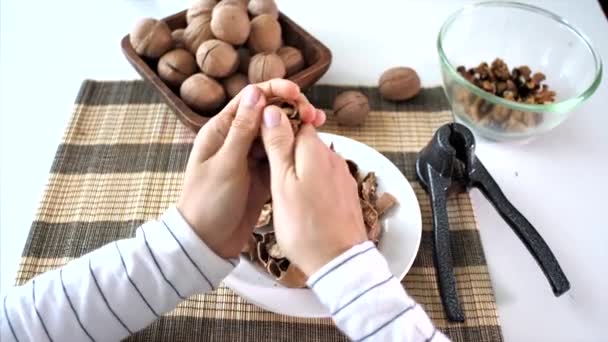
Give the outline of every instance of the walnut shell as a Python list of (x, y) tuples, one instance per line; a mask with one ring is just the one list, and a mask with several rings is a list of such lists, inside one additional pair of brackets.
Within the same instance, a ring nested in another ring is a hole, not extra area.
[(281, 276), (276, 279), (279, 283), (289, 288), (301, 288), (306, 287), (306, 282), (308, 278), (301, 269), (292, 263), (289, 263), (289, 266), (287, 266), (287, 270), (281, 272)]
[(184, 49), (175, 49), (166, 53), (160, 58), (157, 69), (160, 78), (171, 86), (175, 87), (179, 87), (186, 79), (197, 71), (197, 65), (194, 56), (188, 51)]
[(201, 73), (196, 73), (185, 80), (180, 87), (180, 95), (186, 104), (199, 113), (209, 113), (218, 109), (225, 101), (226, 96), (223, 87), (215, 80)]
[(336, 97), (333, 104), (333, 110), (339, 124), (347, 126), (355, 126), (363, 124), (370, 111), (370, 108), (368, 98), (360, 92), (356, 91), (345, 91)]
[(248, 42), (248, 46), (254, 53), (265, 52), (275, 52), (282, 46), (282, 40), (281, 36), (282, 32), (280, 24), (275, 17), (267, 14), (263, 14), (254, 18), (251, 22), (251, 30)]
[(267, 14), (272, 16), (273, 18), (278, 19), (279, 13), (278, 7), (274, 0), (250, 0), (248, 6), (249, 11), (251, 15), (255, 17), (263, 14)]
[(387, 192), (384, 192), (381, 196), (376, 199), (375, 206), (379, 216), (381, 217), (385, 213), (397, 204), (397, 200), (394, 196)]
[(161, 56), (173, 47), (173, 40), (170, 29), (164, 21), (160, 21), (152, 18), (146, 18), (139, 21), (134, 28), (129, 37), (131, 44), (138, 55), (153, 58), (157, 58)]
[(233, 45), (240, 45), (246, 42), (249, 36), (251, 27), (249, 17), (245, 9), (241, 6), (233, 4), (218, 6), (212, 11), (211, 29), (215, 37)]
[(283, 78), (286, 73), (285, 67), (280, 57), (274, 53), (260, 53), (252, 57), (249, 67), (248, 73), (249, 81), (252, 83), (258, 83), (270, 80), (276, 78)]
[(248, 71), (251, 58), (251, 53), (249, 49), (242, 47), (237, 50), (237, 52), (239, 61), (238, 70), (240, 72), (244, 74), (248, 74)]
[(305, 63), (304, 58), (301, 51), (293, 47), (289, 46), (284, 46), (277, 51), (277, 55), (282, 59), (286, 69), (286, 75), (290, 76), (298, 72), (304, 68)]
[(379, 79), (379, 90), (382, 97), (388, 100), (397, 101), (406, 100), (415, 96), (419, 93), (421, 86), (420, 79), (415, 70), (408, 67), (397, 67), (386, 70)]
[(242, 89), (246, 87), (249, 83), (247, 76), (241, 73), (236, 73), (231, 76), (222, 80), (221, 82), (227, 94), (228, 98), (234, 98)]
[(219, 78), (226, 77), (235, 72), (238, 65), (238, 58), (236, 50), (229, 44), (220, 40), (214, 39), (203, 42), (197, 51), (196, 56), (197, 63), (203, 73), (209, 76)]
[(199, 16), (189, 24), (184, 31), (184, 42), (188, 50), (195, 54), (202, 43), (209, 40), (214, 38), (210, 26), (211, 16)]
[(185, 29), (177, 29), (173, 31), (172, 32), (172, 38), (174, 43), (174, 47), (177, 48), (186, 48), (186, 46), (184, 38), (184, 33)]
[(205, 16), (210, 17), (212, 11), (217, 4), (217, 0), (198, 0), (191, 5), (191, 6), (187, 11), (186, 20), (189, 25), (192, 21), (201, 16)]

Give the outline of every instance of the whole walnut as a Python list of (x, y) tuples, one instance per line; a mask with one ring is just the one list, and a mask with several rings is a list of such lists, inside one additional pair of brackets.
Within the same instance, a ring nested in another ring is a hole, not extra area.
[(179, 87), (186, 79), (197, 71), (197, 65), (194, 56), (189, 51), (180, 48), (169, 51), (160, 58), (157, 68), (159, 77), (169, 85), (175, 87)]
[(253, 53), (266, 52), (275, 52), (281, 47), (282, 43), (282, 37), (281, 39), (282, 32), (280, 24), (275, 17), (267, 14), (263, 14), (254, 18), (251, 22), (251, 32), (248, 41), (248, 45)]
[(333, 105), (333, 110), (339, 124), (347, 126), (357, 126), (363, 124), (370, 111), (370, 108), (368, 98), (360, 92), (356, 91), (346, 91), (339, 94), (335, 99)]
[(172, 32), (172, 37), (175, 49), (176, 48), (185, 48), (186, 46), (184, 39), (184, 33), (185, 29), (177, 29), (173, 31)]
[(210, 26), (211, 16), (200, 16), (195, 19), (188, 25), (184, 31), (184, 42), (188, 50), (195, 54), (202, 43), (206, 41), (214, 38)]
[(251, 58), (251, 53), (249, 49), (242, 47), (237, 50), (238, 59), (239, 59), (238, 71), (244, 74), (247, 74)]
[(227, 77), (228, 76), (235, 72), (238, 65), (238, 56), (236, 51), (232, 45), (217, 39), (212, 39), (201, 44), (196, 54), (196, 60), (199, 67), (203, 73), (209, 76), (217, 78)]
[(229, 98), (234, 98), (242, 89), (246, 87), (249, 83), (247, 76), (241, 73), (236, 73), (231, 76), (222, 80), (221, 82)]
[(218, 109), (226, 100), (226, 96), (223, 88), (216, 80), (201, 73), (196, 73), (185, 80), (180, 87), (180, 95), (186, 104), (199, 113), (210, 113)]
[(270, 80), (276, 78), (283, 78), (286, 74), (285, 67), (280, 57), (274, 53), (259, 53), (252, 57), (249, 67), (248, 73), (249, 81), (252, 83), (258, 83)]
[(217, 7), (219, 7), (227, 5), (234, 5), (238, 6), (247, 12), (249, 1), (250, 0), (223, 0), (218, 3)]
[(415, 96), (419, 93), (421, 86), (420, 79), (415, 70), (408, 67), (397, 67), (386, 70), (381, 76), (379, 80), (379, 91), (382, 97), (388, 100), (397, 101), (406, 100)]
[(279, 15), (279, 11), (277, 6), (274, 0), (250, 0), (248, 7), (250, 14), (255, 17), (264, 14), (268, 14), (277, 19)]
[(196, 18), (200, 16), (205, 16), (210, 17), (212, 11), (217, 4), (217, 0), (198, 0), (191, 5), (191, 7), (187, 10), (186, 19), (187, 23), (189, 24)]
[(284, 46), (277, 51), (277, 55), (281, 58), (285, 66), (286, 70), (286, 75), (290, 76), (298, 72), (303, 69), (305, 63), (304, 58), (300, 50), (290, 46)]
[(218, 6), (212, 11), (211, 29), (215, 37), (233, 45), (240, 45), (246, 42), (249, 36), (251, 27), (249, 17), (245, 9), (239, 5), (233, 4), (228, 5)]
[(153, 58), (158, 58), (173, 47), (173, 40), (171, 31), (165, 22), (150, 18), (146, 18), (139, 21), (129, 36), (131, 44), (138, 55)]

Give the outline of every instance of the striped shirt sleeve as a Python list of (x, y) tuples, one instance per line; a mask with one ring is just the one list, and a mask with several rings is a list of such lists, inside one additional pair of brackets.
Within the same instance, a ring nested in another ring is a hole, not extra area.
[(173, 309), (183, 300), (192, 295), (213, 290), (234, 267), (238, 260), (227, 260), (218, 256), (203, 243), (175, 207), (170, 209), (157, 221), (146, 223), (138, 229), (135, 238), (116, 241), (102, 247), (69, 263), (62, 268), (39, 275), (23, 285), (11, 289), (0, 298), (2, 306), (0, 313), (0, 341), (114, 341), (119, 340), (147, 326), (161, 315)]
[(372, 242), (367, 241), (352, 248), (328, 263), (309, 278), (308, 284), (320, 300), (329, 310), (338, 327), (354, 341), (448, 341), (447, 337), (435, 328), (421, 306), (406, 294), (399, 280), (392, 275), (384, 258), (376, 248)]

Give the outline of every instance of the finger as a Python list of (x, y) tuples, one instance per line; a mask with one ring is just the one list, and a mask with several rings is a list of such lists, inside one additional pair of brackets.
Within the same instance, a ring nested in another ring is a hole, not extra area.
[(253, 142), (259, 133), (263, 108), (266, 104), (266, 101), (261, 90), (256, 85), (248, 85), (241, 93), (240, 102), (236, 114), (231, 123), (229, 131), (224, 144), (221, 149), (236, 159), (245, 158), (249, 152)]
[[(243, 91), (241, 91), (215, 116), (202, 127), (195, 140), (193, 147), (191, 160), (202, 162), (206, 160), (217, 152), (224, 143), (227, 136), (233, 119), (236, 115)], [(268, 81), (256, 84), (263, 93), (266, 98), (279, 97), (295, 101), (299, 98), (300, 92), (299, 86), (291, 81), (283, 79), (274, 79)]]
[[(271, 80), (255, 84), (263, 93), (267, 100), (268, 98), (279, 97), (295, 101), (298, 99), (300, 93), (300, 89), (298, 85), (291, 81), (283, 79), (273, 79)], [(218, 115), (224, 115), (234, 117), (239, 106), (239, 105), (243, 91), (242, 91), (232, 99)]]
[(198, 162), (202, 162), (208, 159), (216, 153), (222, 146), (229, 131), (231, 123), (231, 118), (226, 115), (220, 115), (218, 114), (208, 121), (199, 131), (193, 143), (193, 148), (191, 153), (190, 160)]
[(300, 93), (298, 97), (297, 103), (299, 115), (301, 120), (306, 123), (311, 123), (315, 120), (316, 116), (316, 110), (312, 104), (309, 101), (305, 95)]
[(264, 93), (267, 98), (276, 97), (280, 97), (288, 100), (297, 101), (301, 93), (298, 85), (291, 81), (283, 79), (273, 79), (268, 81), (256, 84)]
[(310, 124), (303, 124), (300, 128), (295, 141), (294, 154), (294, 158), (295, 172), (298, 177), (304, 175), (317, 166), (319, 161), (323, 161), (326, 157), (328, 149), (324, 144), (318, 135), (314, 127)]
[(314, 127), (319, 127), (323, 125), (325, 123), (326, 119), (326, 114), (323, 110), (317, 109), (316, 110), (316, 115), (315, 119), (312, 123)]
[(271, 171), (271, 183), (284, 178), (288, 171), (293, 169), (294, 163), (294, 137), (292, 129), (288, 119), (282, 110), (275, 106), (267, 106), (264, 111), (264, 122), (262, 126), (262, 136)]

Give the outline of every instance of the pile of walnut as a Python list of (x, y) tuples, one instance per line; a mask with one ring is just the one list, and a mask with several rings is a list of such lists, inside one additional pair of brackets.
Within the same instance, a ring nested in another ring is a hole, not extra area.
[[(295, 265), (291, 263), (285, 256), (277, 243), (272, 220), (272, 202), (265, 205), (260, 217), (248, 244), (243, 251), (251, 261), (261, 266), (280, 283), (286, 287), (297, 288), (306, 287), (307, 276)], [(386, 192), (378, 197), (377, 190), (377, 180), (375, 174), (371, 171), (361, 179), (356, 163), (347, 161), (351, 173), (358, 182), (359, 196), (363, 217), (369, 240), (377, 244), (381, 236), (382, 231), (380, 221), (382, 216), (397, 203), (396, 199), (390, 194)]]
[(230, 98), (235, 97), (248, 83), (256, 83), (275, 78), (289, 77), (305, 68), (305, 60), (301, 51), (292, 46), (283, 46), (282, 29), (278, 20), (279, 12), (275, 0), (197, 0), (187, 12), (187, 27), (171, 32), (165, 22), (149, 18), (141, 20), (130, 34), (131, 45), (139, 55), (155, 62), (158, 58), (157, 69), (159, 77), (168, 85), (179, 93), (185, 103), (200, 114), (213, 114)]
[[(496, 58), (490, 65), (484, 62), (473, 68), (466, 69), (463, 65), (457, 68), (457, 72), (468, 81), (487, 92), (511, 101), (529, 104), (544, 104), (554, 102), (556, 93), (549, 89), (548, 85), (542, 83), (546, 78), (544, 74), (539, 72), (533, 73), (527, 65), (514, 68), (510, 72), (507, 65), (502, 59)], [(511, 110), (502, 105), (494, 105), (462, 88), (456, 94), (456, 101), (465, 107), (464, 111), (476, 122), (482, 125), (514, 132), (523, 131), (540, 124), (541, 117), (540, 113)]]

